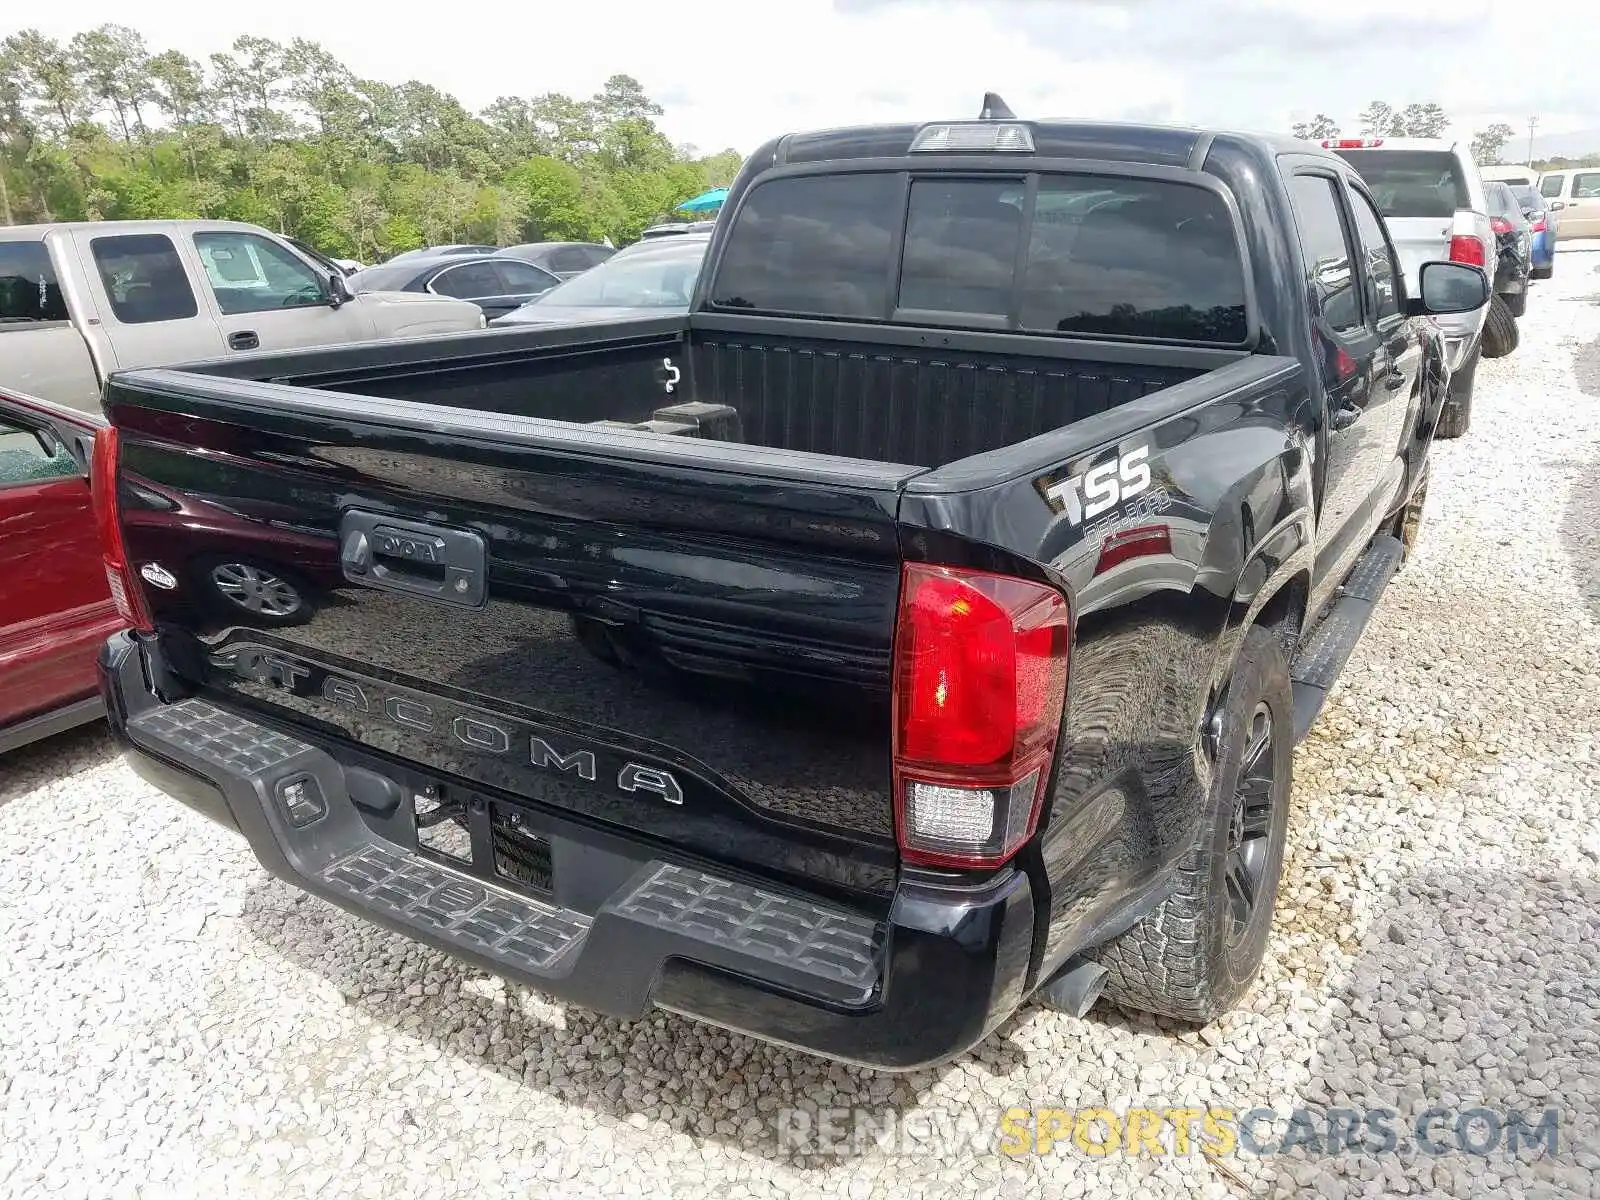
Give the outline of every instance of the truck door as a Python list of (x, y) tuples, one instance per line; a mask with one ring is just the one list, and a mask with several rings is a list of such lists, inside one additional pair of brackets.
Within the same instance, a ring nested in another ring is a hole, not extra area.
[(18, 236), (13, 240), (0, 241), (0, 386), (98, 414), (100, 385), (88, 347), (76, 323), (84, 314), (69, 312), (58, 269), (46, 243), (38, 236)]
[(211, 230), (192, 233), (193, 246), (204, 272), (207, 301), (223, 331), (228, 350), (279, 349), (370, 340), (375, 331), (361, 304), (333, 305), (328, 282), (318, 270), (283, 245), (260, 234), (239, 230)]
[[(1327, 399), (1319, 447), (1324, 463), (1324, 482), (1317, 529), (1319, 579), (1336, 585), (1366, 542), (1379, 517), (1375, 492), (1393, 453), (1384, 429), (1386, 384), (1375, 378), (1381, 342), (1365, 316), (1356, 248), (1339, 178), (1330, 172), (1307, 169), (1290, 177), (1289, 187), (1308, 280), (1312, 314), (1311, 337)], [(1398, 406), (1403, 414), (1404, 394)]]
[(107, 369), (153, 367), (219, 357), (223, 351), (221, 332), (212, 316), (198, 303), (187, 266), (171, 235), (156, 232), (80, 236), (77, 250), (100, 314), (101, 327), (113, 361), (106, 364)]
[(1371, 440), (1380, 453), (1372, 486), (1381, 495), (1379, 516), (1388, 511), (1391, 493), (1403, 480), (1404, 465), (1401, 456), (1410, 435), (1414, 411), (1413, 395), (1422, 362), (1421, 343), (1413, 324), (1403, 313), (1403, 274), (1397, 253), (1386, 234), (1385, 226), (1371, 198), (1353, 185), (1346, 192), (1359, 247), (1363, 279), (1363, 307), (1367, 330), (1376, 342), (1368, 400), (1361, 420), (1371, 425)]
[(1553, 203), (1561, 206), (1559, 234), (1563, 238), (1579, 238), (1600, 237), (1600, 170), (1592, 171), (1574, 171), (1567, 179), (1563, 199)]

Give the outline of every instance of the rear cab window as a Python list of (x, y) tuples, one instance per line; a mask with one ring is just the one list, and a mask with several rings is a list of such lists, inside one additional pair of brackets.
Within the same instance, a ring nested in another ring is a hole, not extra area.
[(1457, 156), (1447, 150), (1393, 150), (1360, 149), (1336, 151), (1362, 176), (1384, 218), (1447, 218), (1471, 206), (1467, 182)]
[(1238, 346), (1249, 340), (1244, 267), (1232, 214), (1218, 193), (1195, 184), (1102, 175), (920, 176), (866, 172), (769, 180), (754, 187), (737, 213), (710, 294), (713, 309), (1101, 337), (1119, 337)]
[(67, 321), (69, 317), (58, 279), (47, 248), (42, 241), (0, 241), (0, 331), (36, 326), (41, 323)]
[(198, 316), (198, 306), (184, 266), (170, 238), (161, 234), (133, 234), (98, 237), (91, 239), (91, 253), (101, 282), (115, 318), (123, 324), (138, 324), (190, 318)]

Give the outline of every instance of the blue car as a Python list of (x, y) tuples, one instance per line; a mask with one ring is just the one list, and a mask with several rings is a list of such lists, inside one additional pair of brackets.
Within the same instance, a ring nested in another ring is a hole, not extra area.
[(1553, 274), (1558, 214), (1549, 210), (1546, 198), (1534, 187), (1518, 184), (1509, 184), (1510, 189), (1528, 221), (1532, 232), (1531, 249), (1532, 270), (1531, 277), (1535, 279), (1549, 279)]

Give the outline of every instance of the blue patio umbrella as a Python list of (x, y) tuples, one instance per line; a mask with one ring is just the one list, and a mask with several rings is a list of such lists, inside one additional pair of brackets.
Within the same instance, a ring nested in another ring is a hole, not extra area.
[(724, 187), (712, 189), (684, 202), (678, 206), (679, 210), (696, 213), (714, 211), (720, 208), (727, 196), (728, 189)]

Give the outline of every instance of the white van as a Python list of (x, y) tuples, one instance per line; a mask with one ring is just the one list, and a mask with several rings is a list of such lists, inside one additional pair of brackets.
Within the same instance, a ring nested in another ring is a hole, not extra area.
[(1546, 172), (1539, 178), (1539, 190), (1546, 199), (1552, 212), (1557, 214), (1557, 240), (1600, 237), (1600, 167), (1563, 169)]
[(41, 224), (0, 228), (0, 386), (97, 414), (102, 385), (110, 371), (195, 361), (256, 349), (273, 350), (465, 331), (484, 327), (482, 309), (466, 301), (435, 295), (375, 292), (352, 296), (341, 270), (256, 226), (230, 222), (179, 220)]
[(1481, 178), (1486, 182), (1497, 181), (1532, 187), (1536, 185), (1540, 173), (1530, 167), (1517, 165), (1509, 166), (1497, 166), (1480, 167)]

